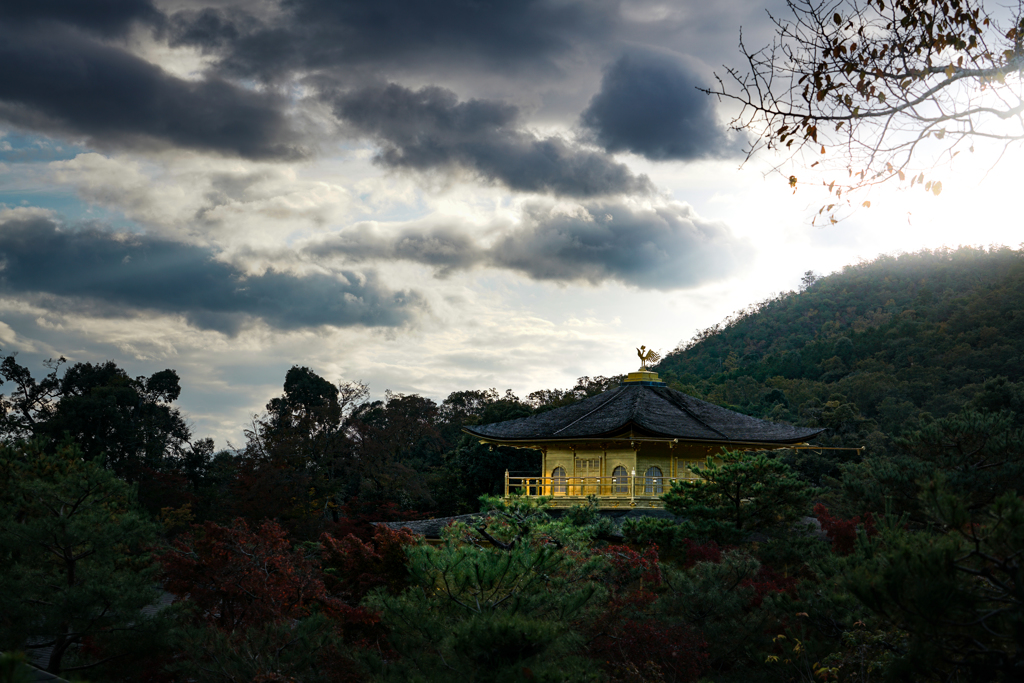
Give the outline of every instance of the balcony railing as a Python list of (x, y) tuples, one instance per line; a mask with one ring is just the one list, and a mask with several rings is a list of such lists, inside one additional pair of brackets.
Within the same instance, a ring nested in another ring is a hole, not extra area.
[(675, 481), (693, 481), (697, 477), (687, 472), (689, 476), (649, 478), (641, 475), (569, 477), (529, 477), (505, 475), (505, 497), (515, 494), (531, 497), (549, 496), (553, 507), (562, 507), (573, 505), (591, 496), (596, 496), (601, 507), (664, 507), (660, 497), (669, 491)]

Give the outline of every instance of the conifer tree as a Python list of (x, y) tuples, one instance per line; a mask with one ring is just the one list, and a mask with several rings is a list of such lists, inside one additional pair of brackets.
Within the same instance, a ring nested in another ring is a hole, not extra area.
[(368, 605), (379, 610), (398, 658), (376, 659), (370, 664), (381, 679), (402, 681), (499, 680), (582, 681), (596, 679), (596, 665), (579, 654), (585, 642), (573, 625), (599, 593), (595, 585), (582, 579), (575, 556), (559, 548), (563, 541), (572, 544), (573, 530), (565, 529), (570, 538), (560, 538), (557, 527), (531, 502), (515, 502), (507, 506), (492, 500), (498, 510), (476, 529), (493, 542), (485, 548), (479, 535), (464, 525), (449, 527), (443, 544), (437, 547), (422, 545), (409, 548), (412, 586), (396, 596), (381, 591), (372, 595)]
[(891, 648), (896, 657), (889, 670), (893, 676), (966, 681), (1020, 681), (1024, 666), (1024, 653), (1021, 649), (1021, 630), (1024, 623), (1024, 595), (1020, 589), (1024, 569), (1024, 502), (1014, 492), (1005, 493), (982, 511), (972, 510), (968, 499), (950, 492), (942, 475), (923, 490), (922, 499), (933, 529), (918, 531), (907, 530), (901, 519), (890, 516), (874, 539), (861, 535), (858, 552), (844, 578), (849, 590), (886, 625), (908, 635), (907, 642)]
[(150, 633), (155, 623), (139, 611), (157, 600), (155, 569), (144, 549), (154, 538), (155, 527), (133, 505), (131, 488), (96, 461), (83, 460), (77, 448), (67, 444), (48, 454), (39, 444), (0, 446), (0, 648), (53, 648), (45, 669), (54, 674), (90, 668), (122, 653), (108, 648), (103, 658), (78, 657), (73, 665), (66, 664), (67, 655), (87, 639), (96, 645), (126, 634)]
[(674, 514), (686, 517), (696, 536), (711, 538), (723, 542), (738, 542), (753, 532), (772, 533), (785, 532), (809, 512), (815, 489), (802, 479), (785, 463), (762, 453), (752, 454), (734, 451), (721, 454), (721, 464), (709, 457), (704, 466), (696, 471), (698, 479), (694, 481), (681, 480), (674, 483), (671, 490), (663, 496), (667, 509)]
[(891, 457), (870, 457), (863, 462), (844, 467), (843, 494), (855, 512), (882, 512), (887, 509), (898, 514), (906, 512), (914, 523), (924, 525), (929, 521), (920, 502), (922, 488), (937, 477), (942, 477), (949, 492), (959, 498), (969, 511), (981, 514), (995, 500), (1007, 492), (1019, 488), (1024, 477), (1024, 432), (1014, 426), (1013, 415), (1008, 412), (992, 413), (966, 409), (941, 419), (928, 421), (921, 429), (895, 441), (901, 451)]

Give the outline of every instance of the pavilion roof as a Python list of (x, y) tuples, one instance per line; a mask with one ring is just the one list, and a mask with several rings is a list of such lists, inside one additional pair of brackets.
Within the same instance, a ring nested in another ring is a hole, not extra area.
[(750, 417), (692, 397), (660, 384), (632, 382), (627, 383), (576, 403), (525, 418), (490, 424), (464, 427), (466, 432), (496, 442), (532, 442), (561, 440), (611, 438), (629, 435), (669, 438), (692, 442), (715, 443), (739, 442), (772, 445), (797, 444), (820, 433), (822, 429), (800, 428)]

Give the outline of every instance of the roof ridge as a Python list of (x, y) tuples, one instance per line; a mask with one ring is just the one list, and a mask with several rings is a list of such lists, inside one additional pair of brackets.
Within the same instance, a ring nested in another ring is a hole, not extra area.
[(633, 404), (631, 408), (629, 419), (631, 423), (637, 424), (636, 416), (638, 411), (639, 405), (643, 396), (643, 389), (637, 391), (633, 401)]
[(675, 391), (666, 387), (666, 393), (669, 393), (668, 397), (662, 397), (683, 410), (696, 421), (708, 429), (716, 433), (724, 439), (728, 440), (729, 436), (709, 424), (702, 419), (687, 406), (685, 402), (676, 400)]
[(620, 384), (619, 391), (615, 391), (614, 395), (591, 410), (570, 423), (551, 433), (555, 435), (565, 430), (601, 409), (612, 402), (625, 392), (621, 391), (623, 388)]

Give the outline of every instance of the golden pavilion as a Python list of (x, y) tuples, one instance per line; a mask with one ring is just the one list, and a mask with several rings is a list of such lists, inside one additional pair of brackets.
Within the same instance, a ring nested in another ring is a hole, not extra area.
[(639, 371), (630, 373), (619, 386), (579, 402), (526, 418), (463, 428), (482, 443), (540, 450), (543, 455), (542, 476), (505, 476), (505, 495), (550, 496), (552, 507), (568, 507), (594, 495), (600, 508), (662, 508), (661, 497), (676, 480), (697, 479), (696, 471), (711, 458), (726, 450), (771, 450), (802, 445), (823, 430), (803, 428), (757, 419), (702, 401), (668, 387), (646, 364)]

